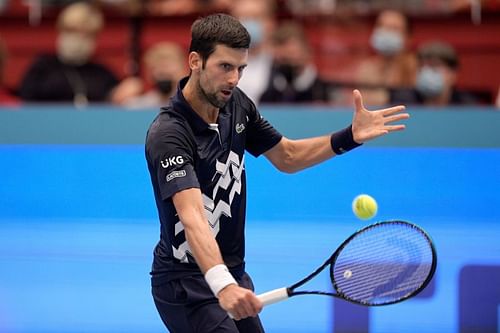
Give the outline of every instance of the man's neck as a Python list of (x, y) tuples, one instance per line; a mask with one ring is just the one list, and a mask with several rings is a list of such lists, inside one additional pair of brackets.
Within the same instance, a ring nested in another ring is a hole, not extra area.
[(190, 77), (182, 90), (184, 97), (191, 107), (207, 124), (216, 123), (219, 113), (219, 109), (210, 104), (201, 94), (201, 93), (196, 86), (195, 82)]

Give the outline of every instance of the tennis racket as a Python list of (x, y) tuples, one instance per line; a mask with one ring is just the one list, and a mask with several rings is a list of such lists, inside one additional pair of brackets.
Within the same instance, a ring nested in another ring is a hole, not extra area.
[[(261, 294), (257, 296), (266, 306), (299, 295), (323, 295), (337, 297), (355, 303), (368, 306), (377, 306), (398, 303), (416, 295), (425, 288), (432, 278), (436, 268), (437, 260), (436, 252), (432, 241), (428, 234), (417, 225), (402, 221), (385, 221), (370, 225), (356, 232), (343, 242), (328, 260), (309, 275), (291, 286), (277, 289)], [(329, 266), (330, 276), (334, 292), (318, 291), (298, 291), (296, 290)]]

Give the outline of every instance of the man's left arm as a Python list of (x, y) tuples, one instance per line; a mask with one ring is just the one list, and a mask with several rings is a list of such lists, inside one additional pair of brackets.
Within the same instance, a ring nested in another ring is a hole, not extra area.
[(355, 107), (352, 125), (331, 135), (298, 140), (291, 140), (284, 137), (272, 148), (264, 154), (272, 163), (275, 167), (284, 172), (291, 173), (296, 172), (320, 163), (335, 156), (348, 151), (366, 142), (394, 131), (399, 131), (405, 129), (405, 125), (392, 123), (409, 118), (409, 114), (404, 112), (405, 106), (397, 106), (379, 110), (369, 111), (363, 106), (362, 97), (359, 91), (355, 90), (353, 93)]

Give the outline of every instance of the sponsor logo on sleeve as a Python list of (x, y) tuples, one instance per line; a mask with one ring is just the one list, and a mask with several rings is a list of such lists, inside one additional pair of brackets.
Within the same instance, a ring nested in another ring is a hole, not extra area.
[(181, 177), (185, 177), (186, 175), (186, 171), (184, 170), (180, 170), (178, 171), (174, 171), (170, 173), (166, 176), (166, 181), (168, 182), (172, 180), (173, 179)]
[(239, 134), (243, 132), (245, 129), (245, 125), (242, 123), (237, 123), (235, 128), (237, 133)]
[(182, 156), (171, 156), (173, 157), (168, 157), (163, 160), (159, 161), (161, 162), (161, 166), (166, 169), (167, 168), (173, 166), (182, 165), (184, 162), (184, 160)]

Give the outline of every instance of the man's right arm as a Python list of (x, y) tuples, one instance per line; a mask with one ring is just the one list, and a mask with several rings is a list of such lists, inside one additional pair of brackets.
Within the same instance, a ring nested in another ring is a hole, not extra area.
[[(187, 241), (192, 251), (198, 265), (205, 276), (209, 284), (213, 289), (213, 281), (215, 277), (216, 283), (227, 281), (224, 277), (224, 274), (230, 274), (229, 272), (220, 274), (216, 272), (217, 268), (223, 267), (224, 263), (217, 243), (208, 224), (203, 205), (201, 191), (197, 188), (190, 188), (176, 193), (172, 198), (175, 207), (180, 220), (183, 225)], [(236, 320), (245, 318), (251, 316), (256, 316), (261, 310), (263, 305), (253, 292), (247, 289), (239, 287), (236, 283), (231, 283), (222, 288), (215, 296), (218, 297), (221, 307), (233, 315)], [(207, 278), (210, 274), (211, 278)]]

